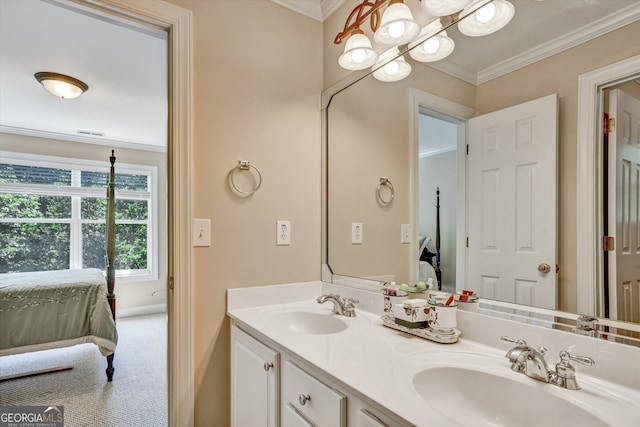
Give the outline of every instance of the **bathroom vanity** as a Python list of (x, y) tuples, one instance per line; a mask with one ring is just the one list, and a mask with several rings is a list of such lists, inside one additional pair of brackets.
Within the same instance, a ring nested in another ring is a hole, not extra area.
[[(231, 319), (231, 416), (232, 426), (382, 426), (533, 425), (629, 426), (634, 424), (640, 415), (640, 348), (469, 312), (458, 311), (458, 327), (463, 333), (455, 344), (438, 344), (382, 326), (383, 295), (323, 282), (302, 283), (227, 290), (228, 315)], [(535, 380), (513, 370), (505, 355), (515, 344), (499, 340), (503, 335), (525, 340), (533, 347), (543, 346), (548, 349), (544, 358), (551, 369), (560, 361), (559, 352), (565, 350), (576, 356), (587, 356), (595, 360), (593, 368), (574, 363), (579, 390), (572, 390)], [(360, 299), (355, 317), (336, 315), (329, 304), (318, 304), (315, 299), (327, 292)]]

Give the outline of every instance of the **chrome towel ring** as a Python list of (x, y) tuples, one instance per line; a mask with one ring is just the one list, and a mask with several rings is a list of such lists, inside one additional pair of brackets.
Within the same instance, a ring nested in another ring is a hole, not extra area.
[[(381, 176), (376, 192), (379, 203), (384, 206), (388, 206), (392, 203), (395, 193), (393, 185), (387, 178)], [(383, 187), (388, 187), (390, 196), (386, 199), (383, 197), (382, 190)]]
[[(249, 196), (255, 193), (260, 187), (262, 183), (262, 176), (258, 168), (253, 165), (248, 161), (243, 161), (239, 160), (237, 165), (230, 171), (229, 176), (229, 180), (231, 185), (235, 191), (245, 196)], [(235, 180), (235, 175), (237, 171), (250, 171), (251, 168), (253, 168), (257, 174), (258, 178), (256, 186), (250, 191), (243, 191), (236, 185)]]

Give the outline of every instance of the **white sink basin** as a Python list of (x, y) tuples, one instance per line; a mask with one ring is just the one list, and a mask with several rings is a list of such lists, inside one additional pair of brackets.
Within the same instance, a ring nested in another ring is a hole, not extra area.
[(607, 426), (608, 424), (577, 406), (530, 384), (521, 383), (510, 379), (474, 370), (454, 367), (441, 367), (422, 371), (413, 377), (413, 385), (420, 396), (427, 402), (436, 406), (437, 410), (455, 421), (464, 425), (489, 426), (571, 426)]
[(309, 311), (285, 311), (280, 313), (275, 314), (269, 318), (270, 326), (276, 328), (283, 329), (290, 332), (314, 335), (322, 335), (338, 333), (345, 330), (349, 326), (336, 315), (330, 312), (325, 312), (321, 313)]
[(594, 379), (587, 379), (578, 366), (577, 379), (583, 390), (569, 390), (535, 380), (510, 370), (510, 364), (504, 357), (492, 356), (476, 353), (454, 352), (413, 354), (395, 369), (395, 375), (400, 379), (400, 383), (415, 400), (428, 405), (457, 424), (467, 426), (585, 426), (635, 425), (640, 409), (637, 402), (626, 395), (625, 388)]

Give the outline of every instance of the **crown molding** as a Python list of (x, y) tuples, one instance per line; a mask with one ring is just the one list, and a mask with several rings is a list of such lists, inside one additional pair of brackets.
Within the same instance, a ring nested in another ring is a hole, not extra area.
[(12, 126), (0, 125), (0, 133), (12, 134), (65, 141), (87, 143), (97, 145), (107, 146), (115, 148), (123, 148), (141, 151), (146, 151), (166, 153), (167, 149), (163, 146), (156, 146), (145, 144), (114, 140), (102, 138), (95, 138), (78, 135), (74, 135), (63, 133)]
[(620, 10), (618, 13), (606, 17), (577, 29), (567, 34), (536, 47), (478, 72), (476, 80), (476, 84), (481, 84), (531, 64), (569, 49), (593, 39), (632, 23), (640, 19), (640, 2)]
[(280, 5), (301, 14), (323, 23), (335, 10), (343, 4), (345, 0), (271, 0), (272, 2)]

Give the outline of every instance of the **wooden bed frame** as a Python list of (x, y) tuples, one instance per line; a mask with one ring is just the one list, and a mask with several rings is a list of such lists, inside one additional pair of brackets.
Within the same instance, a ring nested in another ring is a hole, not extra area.
[[(116, 297), (114, 292), (115, 284), (115, 196), (115, 166), (116, 158), (114, 154), (114, 150), (112, 150), (109, 160), (111, 165), (107, 187), (106, 236), (106, 260), (107, 298), (115, 324), (116, 321)], [(106, 373), (108, 382), (112, 381), (114, 372), (114, 368), (113, 364), (115, 352), (107, 357), (107, 366)]]

